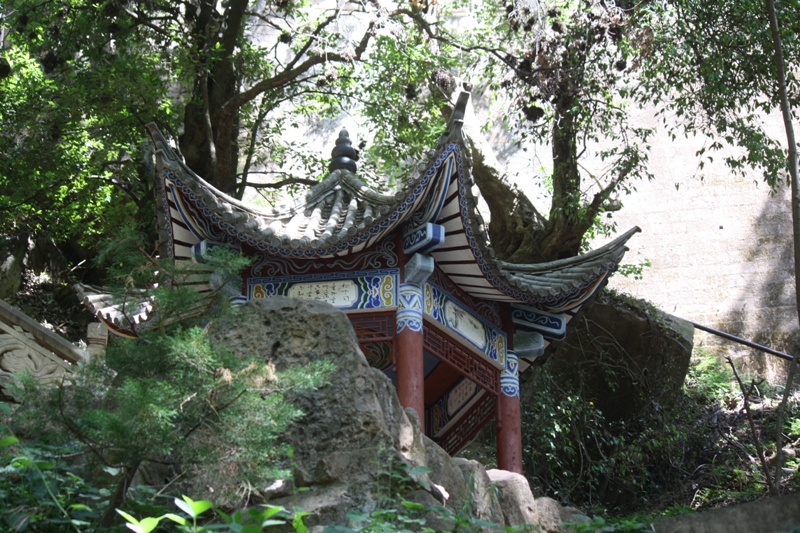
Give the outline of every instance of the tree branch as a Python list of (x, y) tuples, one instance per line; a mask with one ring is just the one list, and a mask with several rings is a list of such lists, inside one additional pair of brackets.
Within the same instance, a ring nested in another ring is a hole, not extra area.
[(223, 116), (229, 120), (234, 110), (249, 102), (262, 93), (268, 90), (284, 86), (317, 65), (329, 62), (347, 63), (360, 60), (374, 32), (375, 22), (373, 21), (366, 30), (361, 40), (355, 49), (353, 56), (347, 56), (336, 53), (330, 53), (310, 57), (298, 65), (293, 67), (295, 61), (290, 62), (286, 69), (276, 76), (262, 80), (249, 89), (239, 93), (224, 103), (221, 109), (221, 118), (220, 123), (222, 128)]
[[(318, 184), (319, 182), (311, 179), (297, 178), (290, 178), (277, 182), (266, 184), (258, 184), (248, 183), (247, 186), (254, 189), (277, 189), (289, 185), (304, 185), (313, 186)], [(252, 174), (259, 174), (263, 172), (255, 172)]]
[(743, 395), (743, 401), (744, 407), (748, 420), (757, 455), (762, 466), (766, 481), (770, 494), (778, 496), (780, 493), (778, 489), (775, 485), (763, 451), (749, 404), (749, 398), (755, 385), (754, 381), (752, 382), (749, 390), (745, 387), (733, 362), (730, 356), (725, 358), (731, 367)]

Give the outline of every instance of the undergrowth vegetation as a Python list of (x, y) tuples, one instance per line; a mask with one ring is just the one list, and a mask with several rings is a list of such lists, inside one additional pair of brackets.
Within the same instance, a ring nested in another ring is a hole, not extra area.
[[(759, 439), (769, 465), (775, 458), (776, 412), (784, 390), (763, 383), (749, 399), (757, 429), (756, 435), (750, 430), (743, 406), (743, 395), (729, 367), (701, 347), (695, 349), (682, 394), (675, 405), (666, 410), (654, 402), (636, 420), (609, 422), (591, 399), (583, 397), (564, 383), (555, 381), (545, 367), (536, 377), (535, 391), (526, 401), (523, 417), (524, 465), (534, 491), (580, 507), (589, 513), (617, 517), (643, 512), (653, 516), (679, 514), (754, 500), (767, 494), (765, 475), (757, 455), (755, 438)], [(795, 392), (788, 403), (783, 427), (785, 460), (782, 490), (789, 493), (800, 490), (798, 450), (800, 446), (800, 396)]]

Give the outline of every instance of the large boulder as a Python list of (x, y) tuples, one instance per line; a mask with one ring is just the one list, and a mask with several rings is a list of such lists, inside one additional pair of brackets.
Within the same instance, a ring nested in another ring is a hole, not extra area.
[[(213, 322), (209, 329), (210, 336), (238, 354), (257, 354), (280, 370), (325, 358), (336, 366), (329, 383), (313, 392), (292, 394), (290, 400), (306, 414), (283, 437), (294, 450), (291, 466), (294, 478), (257, 489), (274, 504), (301, 508), (312, 513), (305, 521), (315, 530), (331, 524), (346, 524), (348, 511), (372, 512), (388, 496), (398, 496), (426, 505), (444, 507), (503, 525), (507, 524), (504, 514), (512, 515), (511, 511), (501, 509), (499, 501), (512, 502), (503, 496), (507, 489), (494, 485), (483, 466), (474, 461), (452, 458), (432, 441), (423, 435), (415, 411), (402, 409), (391, 381), (382, 372), (369, 367), (345, 314), (326, 303), (280, 297), (249, 301), (233, 316)], [(443, 529), (453, 526), (451, 519), (428, 515), (428, 526)], [(398, 484), (399, 470), (406, 470), (412, 479)], [(524, 503), (536, 507), (538, 503), (530, 496)], [(527, 481), (517, 479), (531, 495)], [(431, 472), (424, 473), (418, 466), (425, 466)]]
[(589, 520), (575, 508), (561, 506), (555, 500), (546, 497), (534, 498), (527, 480), (523, 475), (502, 470), (491, 469), (487, 471), (488, 478), (494, 485), (497, 495), (498, 502), (502, 512), (505, 524), (509, 526), (533, 526), (533, 530), (545, 533), (564, 533), (568, 531), (562, 525), (566, 523), (574, 523)]
[(289, 399), (306, 414), (283, 437), (294, 449), (292, 464), (294, 486), (308, 490), (290, 495), (290, 484), (284, 484), (285, 493), (279, 488), (273, 495), (279, 505), (285, 497), (289, 507), (297, 505), (315, 514), (312, 523), (345, 523), (347, 509), (371, 510), (380, 496), (383, 472), (393, 467), (392, 461), (402, 459), (413, 465), (423, 464), (426, 456), (419, 432), (400, 405), (390, 380), (381, 372), (370, 368), (359, 347), (353, 330), (345, 314), (327, 303), (279, 297), (252, 300), (232, 316), (212, 324), (208, 333), (235, 353), (258, 355), (281, 371), (289, 367), (306, 365), (311, 361), (326, 359), (336, 366), (328, 384), (311, 393), (289, 394)]
[(693, 344), (694, 328), (690, 323), (662, 312), (644, 301), (606, 291), (583, 313), (571, 321), (567, 336), (559, 345), (548, 360), (551, 375), (558, 383), (570, 383), (588, 400), (592, 400), (609, 422), (628, 421), (641, 417), (646, 409), (655, 405), (668, 409), (680, 397), (683, 383), (689, 367)]

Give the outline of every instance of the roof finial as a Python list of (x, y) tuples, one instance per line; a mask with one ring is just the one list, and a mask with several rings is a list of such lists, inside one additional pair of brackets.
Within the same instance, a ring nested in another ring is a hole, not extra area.
[(353, 146), (346, 128), (342, 128), (336, 141), (336, 145), (331, 153), (332, 159), (329, 165), (329, 172), (339, 169), (345, 169), (350, 171), (355, 174), (357, 170), (356, 160), (358, 160), (358, 156)]

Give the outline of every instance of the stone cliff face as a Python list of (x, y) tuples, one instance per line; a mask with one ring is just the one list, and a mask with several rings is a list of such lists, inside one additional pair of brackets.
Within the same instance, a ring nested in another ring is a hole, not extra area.
[(559, 523), (573, 520), (574, 509), (564, 509), (548, 498), (534, 498), (524, 477), (504, 471), (487, 471), (477, 462), (451, 457), (432, 441), (423, 435), (415, 412), (402, 410), (390, 380), (381, 372), (369, 367), (347, 318), (343, 313), (326, 303), (276, 297), (248, 302), (234, 317), (213, 323), (209, 329), (210, 335), (236, 353), (257, 353), (280, 370), (326, 357), (336, 367), (329, 384), (311, 393), (292, 395), (291, 400), (306, 413), (304, 417), (284, 437), (294, 450), (292, 466), (295, 487), (303, 487), (302, 493), (292, 489), (290, 483), (278, 483), (259, 489), (270, 498), (270, 503), (301, 508), (312, 513), (307, 522), (311, 527), (347, 523), (346, 513), (351, 510), (370, 512), (380, 504), (390, 482), (388, 474), (404, 463), (409, 470), (421, 465), (430, 469), (430, 473), (411, 476), (416, 481), (402, 488), (406, 499), (429, 505), (443, 505), (453, 510), (472, 509), (476, 517), (506, 525), (532, 524), (541, 526), (544, 531), (561, 531)]

